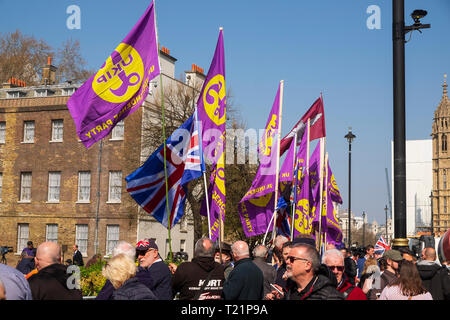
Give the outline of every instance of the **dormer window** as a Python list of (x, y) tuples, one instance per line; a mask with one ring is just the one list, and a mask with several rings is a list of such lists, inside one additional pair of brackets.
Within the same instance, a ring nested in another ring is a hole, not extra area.
[(11, 98), (17, 98), (24, 97), (25, 95), (25, 93), (20, 91), (8, 91), (7, 94), (7, 98), (13, 99)]
[(75, 92), (75, 88), (73, 87), (71, 88), (63, 88), (62, 91), (62, 95), (66, 96), (70, 96)]
[(35, 92), (35, 97), (43, 97), (52, 96), (54, 93), (54, 91), (47, 89), (36, 89)]

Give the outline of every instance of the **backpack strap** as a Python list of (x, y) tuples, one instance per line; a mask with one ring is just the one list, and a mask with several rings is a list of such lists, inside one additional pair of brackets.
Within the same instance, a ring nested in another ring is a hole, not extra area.
[(353, 286), (351, 286), (344, 291), (343, 294), (345, 299), (348, 297), (355, 287), (356, 286), (351, 285)]

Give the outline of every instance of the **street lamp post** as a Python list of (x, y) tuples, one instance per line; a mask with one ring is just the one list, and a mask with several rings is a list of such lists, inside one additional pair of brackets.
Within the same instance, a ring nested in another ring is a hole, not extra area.
[(393, 0), (393, 98), (394, 110), (393, 114), (394, 138), (394, 202), (394, 238), (393, 247), (399, 248), (408, 246), (408, 240), (406, 237), (406, 157), (405, 112), (405, 35), (409, 32), (423, 28), (429, 28), (431, 25), (422, 25), (420, 21), (428, 12), (421, 10), (415, 10), (411, 15), (415, 23), (411, 26), (405, 26), (404, 19), (404, 0)]
[(349, 144), (349, 155), (348, 184), (348, 246), (350, 249), (351, 245), (351, 144), (353, 140), (353, 139), (357, 137), (352, 133), (352, 129), (353, 128), (349, 127), (349, 131), (345, 137), (347, 140)]
[(365, 247), (365, 219), (366, 215), (364, 211), (362, 215), (363, 219), (363, 238), (362, 243), (363, 241), (363, 247)]

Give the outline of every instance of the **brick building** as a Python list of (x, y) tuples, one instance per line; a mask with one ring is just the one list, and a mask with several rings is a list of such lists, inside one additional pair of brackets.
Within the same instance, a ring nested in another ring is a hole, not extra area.
[[(134, 243), (145, 237), (156, 238), (162, 256), (166, 257), (168, 253), (167, 229), (141, 209), (126, 191), (125, 177), (138, 168), (154, 148), (143, 148), (142, 138), (143, 118), (159, 122), (160, 120), (151, 116), (159, 114), (152, 105), (150, 93), (143, 106), (116, 126), (108, 136), (87, 150), (78, 138), (74, 123), (66, 104), (70, 96), (80, 85), (71, 83), (54, 84), (55, 67), (49, 62), (43, 69), (42, 83), (38, 86), (28, 86), (13, 78), (0, 89), (0, 246), (13, 246), (14, 254), (7, 254), (8, 264), (14, 267), (28, 239), (36, 245), (45, 241), (56, 241), (66, 249), (64, 259), (72, 258), (72, 246), (76, 243), (86, 260), (94, 255), (95, 251), (107, 256), (119, 239)], [(187, 251), (191, 259), (193, 250), (193, 223), (187, 216), (172, 230), (172, 251)], [(161, 66), (165, 86), (178, 81), (174, 79), (175, 60), (164, 47), (161, 51)], [(157, 87), (158, 79), (151, 88)]]

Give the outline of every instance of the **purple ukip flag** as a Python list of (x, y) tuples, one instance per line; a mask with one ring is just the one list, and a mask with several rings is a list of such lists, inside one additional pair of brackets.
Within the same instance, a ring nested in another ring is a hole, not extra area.
[(279, 181), (282, 182), (292, 182), (293, 178), (293, 172), (295, 160), (295, 154), (296, 144), (291, 142), (287, 153), (282, 166), (281, 166), (279, 174)]
[(278, 141), (277, 137), (280, 127), (280, 95), (282, 82), (280, 82), (274, 102), (266, 124), (265, 130), (258, 147), (258, 151), (260, 164), (256, 175), (249, 190), (239, 203), (239, 211), (244, 231), (247, 237), (255, 236), (266, 232), (268, 227), (273, 229), (273, 226), (269, 226), (274, 210), (275, 200), (275, 188), (277, 171), (276, 164), (278, 154), (277, 150), (278, 146)]
[[(328, 161), (328, 174), (327, 182), (326, 193), (324, 197), (324, 207), (323, 209), (326, 213), (326, 223), (327, 241), (330, 243), (339, 243), (342, 239), (342, 232), (333, 202), (337, 202), (332, 199), (337, 199), (335, 191), (337, 190), (340, 199), (339, 191), (335, 182), (334, 177), (331, 171), (330, 166)], [(334, 185), (332, 184), (334, 180)]]
[(342, 198), (333, 173), (332, 172), (329, 162), (328, 160), (328, 186), (330, 194), (332, 201), (342, 204), (343, 202)]
[(83, 84), (68, 100), (67, 105), (75, 124), (78, 137), (87, 148), (108, 135), (117, 123), (125, 118), (140, 107), (148, 94), (150, 81), (160, 73), (155, 17), (154, 1), (152, 1), (145, 12), (130, 32), (103, 64), (100, 69)]
[[(208, 73), (197, 102), (198, 117), (201, 128), (201, 134), (203, 154), (206, 161), (212, 164), (212, 171), (210, 179), (211, 186), (208, 189), (208, 195), (210, 207), (210, 227), (211, 231), (210, 238), (214, 242), (219, 236), (220, 225), (223, 224), (225, 216), (225, 177), (224, 164), (225, 158), (226, 106), (225, 75), (224, 44), (223, 43), (223, 32), (220, 28), (219, 36), (214, 55)], [(202, 208), (207, 207), (202, 202)], [(203, 209), (203, 215), (207, 214)], [(207, 201), (205, 196), (203, 202)]]
[(314, 217), (315, 212), (315, 208), (313, 205), (313, 199), (311, 190), (310, 179), (309, 175), (305, 171), (304, 173), (303, 182), (301, 187), (297, 187), (296, 193), (297, 192), (295, 208), (294, 225), (294, 234), (293, 232), (294, 239), (299, 233), (306, 234), (311, 234), (312, 230), (312, 224)]

